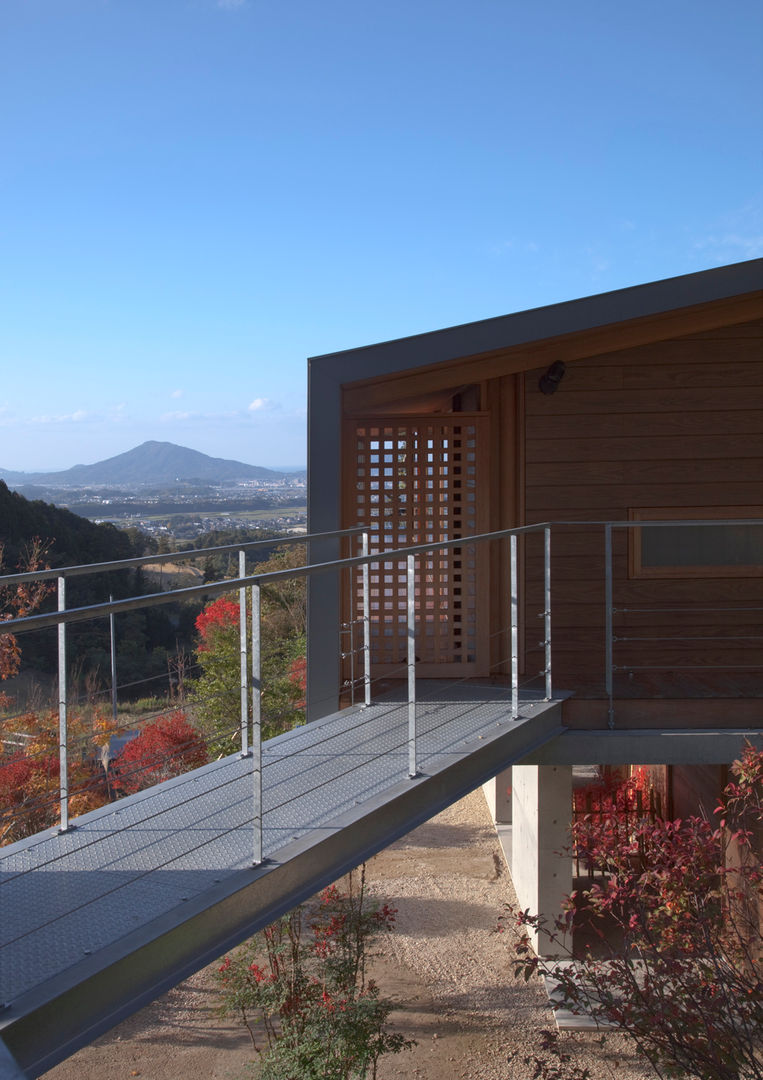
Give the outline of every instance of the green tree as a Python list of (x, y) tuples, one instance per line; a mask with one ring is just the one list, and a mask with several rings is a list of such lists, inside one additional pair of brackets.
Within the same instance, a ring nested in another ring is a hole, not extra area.
[[(269, 738), (304, 721), (304, 688), (300, 678), (299, 663), (305, 654), (305, 579), (287, 578), (280, 582), (263, 585), (261, 592), (261, 671), (262, 679), (261, 708), (264, 738)], [(195, 621), (198, 634), (197, 661), (201, 672), (192, 689), (191, 700), (196, 721), (210, 741), (210, 747), (214, 753), (233, 753), (238, 745), (238, 729), (240, 721), (240, 641), (238, 596), (223, 595), (207, 605)], [(302, 566), (305, 559), (304, 544), (279, 552), (254, 568), (254, 573), (267, 573)], [(251, 650), (251, 622), (248, 612), (247, 630)]]

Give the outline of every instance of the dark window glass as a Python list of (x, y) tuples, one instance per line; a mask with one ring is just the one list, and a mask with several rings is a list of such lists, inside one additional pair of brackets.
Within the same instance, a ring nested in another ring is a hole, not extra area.
[(670, 567), (735, 567), (763, 566), (763, 521), (761, 524), (728, 526), (716, 525), (700, 525), (645, 527), (641, 530), (641, 565), (643, 569)]

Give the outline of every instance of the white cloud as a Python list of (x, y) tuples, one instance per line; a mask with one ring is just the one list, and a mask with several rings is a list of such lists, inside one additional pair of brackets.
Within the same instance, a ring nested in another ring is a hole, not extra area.
[(714, 222), (710, 223), (706, 233), (693, 239), (692, 250), (702, 254), (703, 263), (714, 262), (720, 264), (752, 259), (763, 255), (763, 204), (758, 196), (745, 204), (726, 213)]
[(275, 406), (271, 400), (267, 398), (256, 398), (248, 405), (248, 411), (250, 412), (267, 411), (273, 409)]
[(701, 240), (695, 242), (695, 249), (706, 252), (715, 258), (723, 262), (741, 261), (760, 257), (763, 253), (763, 235), (743, 235), (739, 233), (727, 233), (718, 235), (710, 235)]
[(191, 412), (177, 411), (164, 413), (159, 417), (162, 422), (182, 421), (189, 420), (195, 415)]
[(516, 253), (523, 252), (533, 254), (538, 253), (541, 249), (541, 245), (537, 242), (533, 240), (519, 240), (512, 238), (491, 246), (491, 254), (498, 256), (503, 256), (509, 253)]
[(176, 399), (180, 398), (184, 395), (184, 391), (181, 389), (177, 389), (172, 391), (170, 395), (171, 398)]
[(84, 410), (81, 409), (69, 414), (54, 415), (46, 414), (35, 416), (31, 418), (31, 423), (44, 424), (75, 423), (80, 422), (86, 419), (92, 419), (91, 415)]

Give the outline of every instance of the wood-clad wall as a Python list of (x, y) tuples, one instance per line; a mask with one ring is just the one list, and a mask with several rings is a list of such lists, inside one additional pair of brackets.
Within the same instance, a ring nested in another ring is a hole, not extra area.
[[(526, 521), (561, 520), (625, 520), (637, 508), (749, 508), (748, 517), (763, 516), (763, 319), (570, 362), (556, 394), (544, 396), (537, 387), (544, 368), (525, 374), (524, 500)], [(759, 640), (731, 641), (732, 637), (763, 635), (760, 612), (751, 608), (763, 606), (763, 577), (636, 580), (629, 575), (627, 531), (615, 530), (615, 606), (650, 608), (683, 607), (691, 611), (619, 615), (620, 635), (638, 637), (659, 632), (660, 643), (624, 642), (616, 645), (616, 661), (634, 666), (617, 677), (616, 697), (763, 697)], [(583, 524), (555, 532), (553, 544), (553, 618), (555, 685), (593, 696), (603, 693), (604, 531)], [(540, 545), (527, 542), (528, 626), (542, 603), (542, 566)], [(543, 665), (529, 641), (528, 670)], [(747, 611), (708, 612), (696, 609), (742, 605)]]

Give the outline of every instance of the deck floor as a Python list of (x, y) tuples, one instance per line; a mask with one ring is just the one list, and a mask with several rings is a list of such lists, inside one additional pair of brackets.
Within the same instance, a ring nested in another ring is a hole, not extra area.
[[(263, 748), (263, 843), (266, 865), (252, 869), (253, 830), (252, 759), (234, 755), (83, 816), (67, 834), (52, 829), (7, 848), (0, 861), (0, 1002), (6, 1003), (0, 1022), (14, 1051), (13, 1023), (83, 983), (144, 943), (163, 940), (161, 935), (258, 879), (265, 882), (270, 872), (368, 810), (382, 814), (388, 800), (493, 744), (501, 746), (502, 768), (506, 758), (505, 737), (510, 732), (518, 753), (558, 731), (558, 719), (539, 721), (554, 703), (522, 701), (519, 720), (511, 720), (506, 687), (432, 684), (417, 705), (417, 760), (422, 777), (408, 780), (407, 703), (391, 696), (366, 708), (350, 708), (269, 741)], [(453, 798), (440, 790), (432, 795), (433, 812), (463, 794), (453, 784)], [(303, 882), (308, 896), (318, 880), (314, 872)], [(257, 928), (252, 921), (236, 934), (239, 939)], [(199, 966), (213, 957), (199, 945)], [(291, 880), (286, 891), (292, 900), (300, 888)], [(174, 960), (173, 976), (187, 974)], [(25, 1064), (35, 1076), (40, 1065)]]

